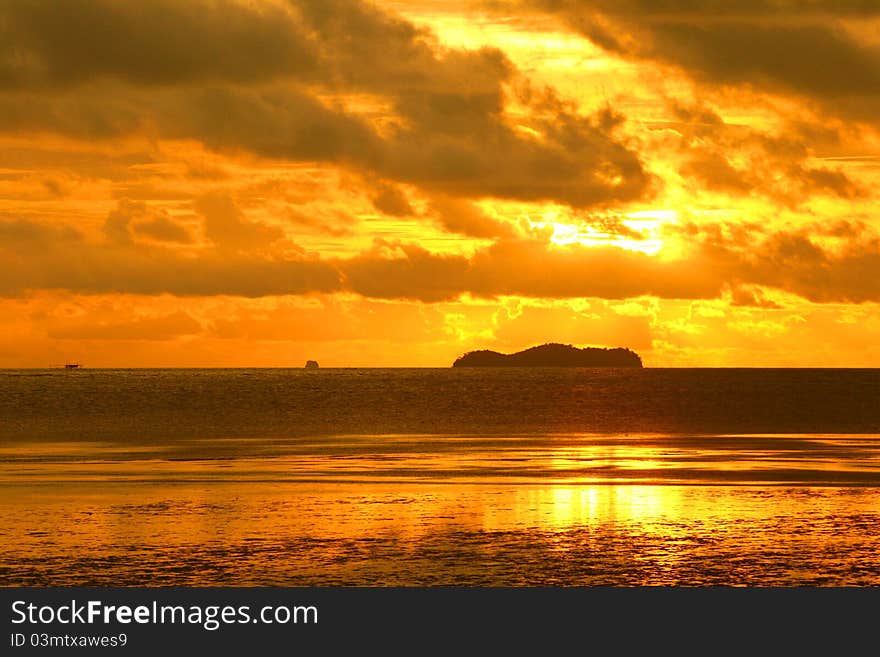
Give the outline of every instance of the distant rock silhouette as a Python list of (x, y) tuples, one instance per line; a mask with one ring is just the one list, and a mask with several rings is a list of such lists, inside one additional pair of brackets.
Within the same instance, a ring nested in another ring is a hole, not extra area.
[(319, 365), (317, 361), (313, 360), (307, 360), (305, 364), (305, 369), (319, 369)]
[(581, 348), (555, 343), (551, 343), (533, 347), (510, 355), (488, 350), (471, 351), (456, 359), (452, 366), (457, 367), (629, 367), (642, 368), (642, 361), (638, 354), (626, 348)]

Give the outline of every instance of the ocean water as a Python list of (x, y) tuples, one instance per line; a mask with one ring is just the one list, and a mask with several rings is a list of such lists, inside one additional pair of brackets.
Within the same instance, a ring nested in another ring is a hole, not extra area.
[(656, 369), (497, 369), (183, 370), (1, 370), (0, 383), (0, 585), (782, 585), (880, 585), (880, 370)]

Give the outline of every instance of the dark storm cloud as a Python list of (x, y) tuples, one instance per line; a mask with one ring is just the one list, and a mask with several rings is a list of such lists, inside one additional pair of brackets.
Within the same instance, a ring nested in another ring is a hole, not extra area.
[[(580, 206), (638, 199), (647, 193), (652, 182), (637, 154), (618, 141), (595, 120), (563, 114), (535, 122), (536, 127), (545, 131), (545, 140), (524, 136), (510, 127), (500, 112), (474, 115), (453, 103), (445, 124), (441, 117), (421, 116), (421, 122), (382, 137), (364, 120), (339, 108), (330, 109), (303, 91), (282, 86), (245, 89), (230, 87), (153, 91), (103, 86), (86, 92), (68, 93), (46, 98), (36, 94), (0, 95), (0, 126), (7, 131), (51, 131), (82, 139), (114, 138), (141, 131), (167, 138), (194, 138), (214, 149), (226, 152), (247, 151), (269, 158), (334, 163), (438, 192), (471, 198), (496, 197), (535, 201), (554, 200)], [(564, 121), (568, 128), (560, 132), (555, 122)]]
[(104, 78), (114, 78), (143, 84), (161, 84), (224, 80), (248, 82), (288, 75), (308, 76), (316, 68), (315, 46), (290, 12), (270, 3), (256, 5), (224, 0), (151, 0), (147, 2), (120, 2), (113, 0), (6, 0), (0, 9), (0, 88), (35, 86), (69, 85)]
[(85, 140), (119, 138), (138, 131), (172, 139), (196, 139), (213, 149), (228, 152), (246, 151), (270, 158), (341, 163), (378, 168), (388, 147), (366, 122), (340, 109), (329, 109), (303, 90), (280, 84), (250, 88), (233, 86), (151, 89), (108, 83), (102, 83), (49, 95), (33, 92), (0, 94), (0, 130), (25, 133), (47, 131)]
[(510, 78), (515, 72), (515, 67), (500, 50), (493, 48), (466, 50), (441, 47), (432, 33), (428, 30), (361, 0), (290, 0), (289, 5), (294, 8), (321, 48), (327, 84), (362, 90), (378, 92), (406, 100), (408, 95), (434, 91), (447, 98), (479, 105), (497, 101), (498, 81)]
[[(472, 198), (499, 197), (526, 200), (554, 200), (581, 206), (639, 199), (650, 193), (652, 181), (636, 153), (613, 134), (617, 124), (581, 116), (574, 107), (559, 105), (551, 110), (535, 105), (521, 123), (543, 136), (539, 139), (513, 127), (504, 112), (508, 86), (521, 75), (501, 51), (491, 48), (468, 50), (441, 47), (431, 33), (359, 0), (297, 0), (283, 6), (272, 2), (255, 3), (153, 0), (137, 3), (75, 0), (16, 2), (0, 4), (0, 22), (7, 38), (0, 40), (0, 130), (11, 132), (53, 132), (82, 139), (110, 139), (138, 132), (170, 139), (197, 139), (214, 150), (244, 151), (272, 158), (333, 163), (382, 179), (413, 184), (429, 191)], [(391, 108), (383, 131), (326, 97), (341, 93), (368, 94)]]
[(560, 15), (570, 26), (609, 51), (625, 56), (654, 60), (678, 66), (699, 81), (714, 85), (742, 85), (785, 94), (795, 94), (819, 101), (827, 108), (847, 116), (876, 122), (880, 91), (880, 47), (875, 36), (870, 40), (856, 34), (856, 23), (880, 18), (880, 6), (877, 2), (820, 0), (801, 2), (786, 2), (775, 0), (752, 0), (745, 2), (678, 0), (528, 0), (526, 4)]

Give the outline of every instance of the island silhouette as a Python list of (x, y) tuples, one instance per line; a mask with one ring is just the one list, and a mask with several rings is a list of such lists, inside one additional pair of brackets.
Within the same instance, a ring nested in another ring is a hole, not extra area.
[(479, 350), (468, 352), (456, 359), (451, 367), (630, 367), (639, 368), (643, 366), (639, 355), (627, 348), (578, 348), (571, 345), (548, 343), (511, 354), (504, 354), (489, 350)]

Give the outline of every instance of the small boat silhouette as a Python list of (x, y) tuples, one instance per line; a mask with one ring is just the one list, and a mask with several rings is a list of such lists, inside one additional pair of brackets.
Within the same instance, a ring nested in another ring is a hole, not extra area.
[(66, 363), (64, 366), (65, 369), (77, 369), (81, 367), (82, 366), (78, 363)]

